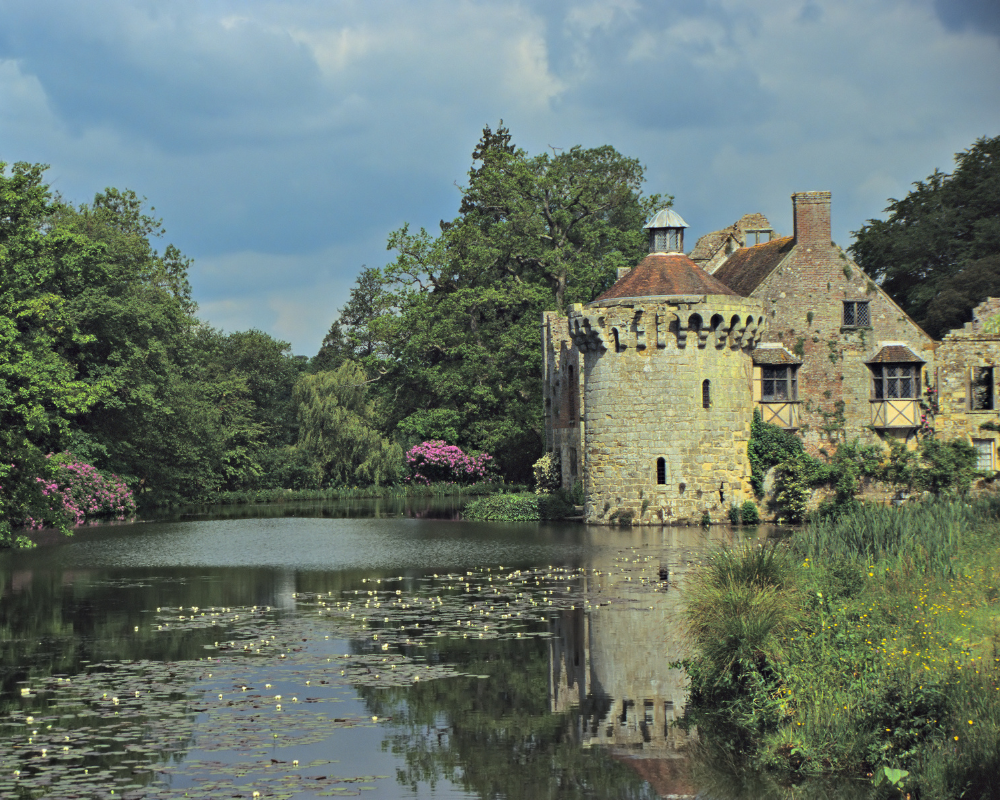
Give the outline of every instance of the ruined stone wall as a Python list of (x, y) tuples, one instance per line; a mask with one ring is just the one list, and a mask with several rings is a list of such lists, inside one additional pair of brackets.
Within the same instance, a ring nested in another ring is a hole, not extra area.
[[(963, 438), (981, 448), (988, 448), (991, 464), (986, 469), (997, 469), (997, 448), (1000, 438), (998, 432), (982, 429), (981, 425), (1000, 423), (1000, 335), (971, 333), (967, 331), (955, 331), (945, 336), (937, 352), (938, 399), (939, 409), (933, 423), (937, 434), (945, 439)], [(991, 396), (985, 408), (976, 408), (972, 398), (972, 384), (977, 376), (975, 372), (983, 368), (991, 368)]]
[(579, 351), (575, 346), (569, 331), (568, 319), (555, 312), (544, 312), (542, 320), (543, 364), (543, 389), (546, 451), (559, 453), (562, 467), (562, 486), (569, 490), (577, 480), (581, 480), (584, 472), (582, 427), (584, 400), (581, 372), (582, 364)]
[[(794, 195), (796, 246), (752, 294), (763, 303), (769, 329), (764, 341), (779, 342), (803, 360), (798, 375), (800, 433), (810, 451), (858, 437), (865, 441), (878, 441), (869, 427), (872, 423), (872, 375), (866, 363), (884, 342), (903, 342), (926, 362), (921, 386), (927, 386), (928, 367), (933, 378), (934, 342), (830, 240), (829, 192), (811, 192)], [(868, 326), (850, 327), (844, 325), (844, 301), (868, 301), (870, 320)], [(913, 431), (900, 431), (905, 438)]]
[[(568, 319), (575, 343), (584, 355), (586, 493), (585, 514), (589, 522), (610, 523), (629, 515), (635, 525), (699, 521), (706, 510), (714, 520), (724, 519), (731, 504), (753, 497), (749, 484), (750, 469), (746, 453), (752, 415), (750, 352), (764, 325), (759, 304), (753, 301), (724, 295), (674, 298), (585, 309), (575, 305)], [(704, 407), (704, 381), (709, 381), (709, 407)], [(658, 483), (658, 463), (662, 457), (664, 483)]]

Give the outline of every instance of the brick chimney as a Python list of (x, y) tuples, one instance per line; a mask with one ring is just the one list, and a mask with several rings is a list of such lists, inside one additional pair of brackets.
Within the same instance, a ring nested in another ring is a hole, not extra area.
[(828, 247), (831, 243), (831, 220), (830, 215), (831, 195), (829, 191), (796, 192), (792, 195), (794, 234), (795, 243), (799, 245)]

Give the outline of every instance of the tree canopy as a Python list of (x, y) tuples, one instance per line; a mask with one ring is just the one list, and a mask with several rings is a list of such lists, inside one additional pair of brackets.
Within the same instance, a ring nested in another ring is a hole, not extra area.
[(855, 233), (855, 242), (848, 248), (859, 265), (883, 287), (930, 335), (937, 337), (971, 319), (970, 311), (987, 296), (1000, 296), (1000, 137), (978, 139), (971, 148), (955, 155), (956, 167), (951, 175), (936, 171), (925, 180), (914, 183), (914, 188), (903, 200), (890, 199), (886, 220), (870, 220)]
[(333, 328), (322, 356), (333, 354), (342, 335), (349, 343), (351, 356), (365, 365), (369, 374), (383, 376), (372, 386), (381, 404), (384, 431), (406, 444), (437, 438), (465, 448), (490, 452), (508, 479), (530, 481), (530, 464), (542, 453), (540, 312), (592, 300), (614, 281), (618, 267), (637, 264), (648, 248), (642, 226), (651, 212), (665, 204), (659, 196), (642, 197), (643, 167), (608, 146), (590, 149), (579, 147), (532, 156), (512, 144), (510, 132), (501, 124), (495, 131), (487, 127), (473, 152), (473, 162), (456, 219), (441, 223), (438, 236), (404, 226), (390, 235), (387, 248), (397, 254), (394, 261), (381, 269), (365, 268)]

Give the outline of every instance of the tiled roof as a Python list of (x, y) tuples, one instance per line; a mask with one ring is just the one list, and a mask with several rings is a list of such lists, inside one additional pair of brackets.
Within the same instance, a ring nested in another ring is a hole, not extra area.
[(881, 348), (877, 354), (866, 363), (870, 363), (927, 363), (918, 356), (908, 347), (901, 345), (888, 345)]
[(685, 255), (678, 253), (651, 253), (637, 266), (631, 270), (590, 305), (597, 305), (610, 300), (679, 295), (736, 295), (733, 291), (700, 268)]
[(783, 347), (756, 347), (752, 353), (752, 359), (754, 364), (772, 365), (793, 364), (802, 364), (801, 359), (796, 358), (793, 354)]
[(742, 296), (750, 296), (785, 257), (794, 245), (794, 237), (784, 237), (747, 248), (741, 248), (734, 253), (714, 272), (713, 276)]

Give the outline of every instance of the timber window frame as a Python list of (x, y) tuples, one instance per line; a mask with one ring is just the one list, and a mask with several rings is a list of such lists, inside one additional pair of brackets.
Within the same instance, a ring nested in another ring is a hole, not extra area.
[(846, 301), (843, 301), (843, 320), (842, 327), (849, 328), (871, 328), (870, 300), (860, 300)]
[(972, 443), (976, 451), (976, 469), (981, 472), (991, 472), (995, 470), (994, 461), (996, 442), (994, 439), (979, 439), (973, 438)]
[(782, 365), (778, 366), (761, 365), (761, 402), (793, 402), (798, 400), (797, 391), (797, 373), (798, 365)]
[(921, 395), (920, 381), (921, 365), (913, 363), (897, 363), (887, 362), (868, 365), (872, 374), (872, 399), (877, 401), (900, 400), (918, 400)]

